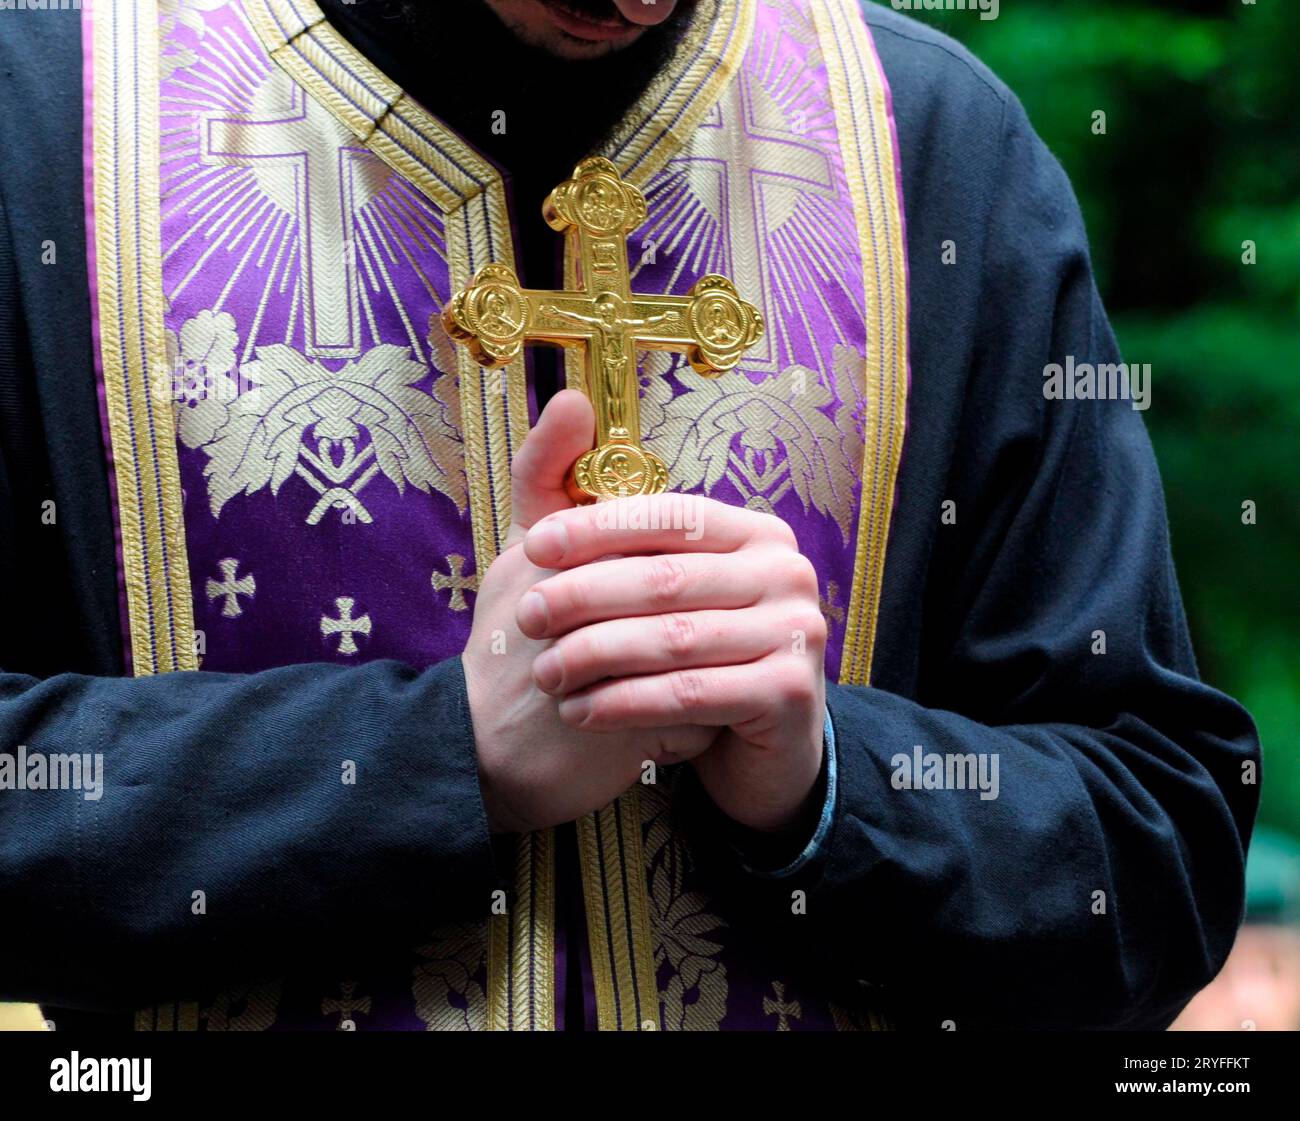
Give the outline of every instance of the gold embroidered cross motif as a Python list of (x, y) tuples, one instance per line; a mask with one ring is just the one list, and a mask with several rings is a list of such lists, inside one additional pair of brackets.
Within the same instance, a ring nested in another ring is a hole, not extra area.
[[(356, 215), (376, 195), (375, 176), (365, 175), (366, 165), (378, 166), (376, 156), (354, 145), (329, 110), (291, 82), (284, 85), (292, 101), (286, 109), (274, 103), (282, 85), (274, 82), (257, 95), (258, 109), (250, 113), (204, 113), (200, 125), (203, 163), (251, 168), (260, 191), (296, 220), (300, 297), (307, 354), (315, 357), (350, 358), (360, 357), (360, 274), (349, 248), (353, 244)], [(322, 137), (335, 138), (340, 144), (322, 142)]]
[(354, 639), (355, 634), (371, 635), (372, 623), (369, 614), (364, 614), (359, 618), (354, 618), (352, 612), (356, 601), (351, 597), (337, 597), (335, 603), (339, 618), (333, 618), (323, 615), (320, 620), (320, 634), (326, 638), (336, 634), (341, 636), (337, 652), (342, 655), (349, 656), (356, 654), (359, 648)]
[(777, 980), (771, 983), (775, 999), (764, 996), (762, 1004), (764, 1016), (774, 1016), (778, 1017), (777, 1031), (790, 1031), (790, 1018), (802, 1019), (803, 1012), (799, 1001), (787, 1001), (785, 995), (785, 985)]
[(489, 368), (509, 365), (525, 344), (538, 343), (584, 348), (585, 383), (597, 417), (597, 446), (579, 459), (570, 472), (569, 490), (575, 501), (662, 492), (668, 487), (667, 468), (659, 458), (641, 446), (636, 354), (640, 348), (684, 352), (698, 374), (713, 377), (733, 369), (746, 349), (762, 337), (763, 320), (754, 306), (741, 298), (728, 278), (714, 274), (703, 276), (685, 296), (640, 294), (631, 292), (626, 237), (648, 217), (643, 194), (622, 180), (612, 162), (598, 157), (585, 160), (547, 198), (542, 212), (551, 228), (566, 235), (577, 267), (578, 289), (566, 291), (523, 290), (511, 268), (489, 263), (448, 304), (441, 317), (449, 335), (469, 348), (476, 361)]
[(446, 557), (449, 575), (436, 571), (431, 574), (431, 583), (435, 591), (451, 590), (449, 606), (451, 610), (462, 611), (469, 609), (464, 592), (469, 591), (478, 591), (479, 579), (477, 575), (467, 575), (462, 572), (467, 558), (459, 554), (451, 554)]
[(242, 608), (239, 602), (239, 596), (254, 597), (256, 590), (256, 582), (254, 577), (250, 574), (240, 579), (236, 579), (240, 562), (234, 558), (226, 558), (218, 562), (223, 579), (221, 583), (209, 577), (206, 584), (206, 594), (209, 600), (224, 598), (222, 615), (228, 618), (236, 618), (242, 614)]

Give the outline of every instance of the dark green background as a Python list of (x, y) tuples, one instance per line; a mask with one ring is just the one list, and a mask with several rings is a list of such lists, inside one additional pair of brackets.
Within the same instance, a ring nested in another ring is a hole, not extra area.
[[(1151, 407), (1145, 416), (1161, 464), (1179, 573), (1203, 677), (1245, 702), (1259, 724), (1265, 755), (1261, 819), (1300, 836), (1300, 478), (1300, 102), (1300, 0), (1164, 0), (1002, 0), (997, 20), (981, 20), (978, 11), (912, 13), (965, 43), (1016, 92), (1040, 134), (1071, 175), (1087, 222), (1099, 284), (1127, 362), (1152, 363)], [(1242, 502), (1257, 505), (1257, 525), (1242, 525)], [(1258, 264), (1243, 264), (1243, 241), (1255, 241)], [(1093, 134), (1094, 111), (1106, 113), (1106, 135)]]

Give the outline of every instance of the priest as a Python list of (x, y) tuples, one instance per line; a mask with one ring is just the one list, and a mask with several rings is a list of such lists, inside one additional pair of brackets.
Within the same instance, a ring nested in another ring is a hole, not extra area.
[[(0, 123), (0, 539), (6, 622), (0, 630), (0, 753), (102, 756), (99, 797), (72, 788), (0, 790), (0, 997), (40, 1003), (49, 1020), (144, 1029), (850, 1030), (895, 1027), (1163, 1028), (1223, 963), (1242, 912), (1244, 855), (1257, 803), (1258, 741), (1247, 713), (1198, 677), (1173, 571), (1157, 466), (1133, 402), (1045, 396), (1048, 368), (1121, 361), (1091, 277), (1084, 229), (1067, 180), (1004, 85), (959, 47), (903, 15), (851, 0), (480, 0), (441, 6), (386, 0), (98, 0), (84, 12), (0, 12), (0, 80), (10, 112)], [(743, 332), (712, 312), (670, 324), (744, 349), (711, 369), (660, 332), (596, 371), (597, 331), (571, 310), (608, 272), (638, 305), (690, 308), (709, 277), (724, 277), (752, 318)], [(479, 334), (526, 334), (519, 291), (571, 312), (546, 345), (477, 349), (454, 309), (486, 267), (522, 286), (485, 304)], [(613, 430), (667, 478), (659, 495), (624, 461), (612, 498), (588, 504), (572, 469)], [(593, 167), (608, 178), (582, 205), (617, 244), (585, 256), (555, 231)]]

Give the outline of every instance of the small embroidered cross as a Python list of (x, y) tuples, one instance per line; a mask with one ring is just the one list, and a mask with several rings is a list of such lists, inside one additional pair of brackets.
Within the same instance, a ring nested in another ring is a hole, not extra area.
[(477, 591), (479, 584), (478, 574), (466, 575), (462, 572), (466, 558), (458, 554), (451, 554), (446, 557), (449, 571), (449, 576), (435, 570), (431, 575), (432, 587), (438, 592), (449, 589), (451, 593), (449, 607), (455, 611), (465, 611), (469, 607), (464, 595), (465, 591)]
[(339, 615), (336, 620), (323, 615), (320, 621), (320, 629), (322, 636), (328, 637), (336, 633), (342, 636), (336, 652), (342, 655), (349, 656), (358, 652), (358, 647), (353, 637), (357, 633), (369, 635), (372, 630), (371, 617), (367, 613), (356, 619), (351, 616), (356, 601), (350, 597), (337, 597), (334, 602)]
[(776, 1000), (764, 996), (763, 1003), (763, 1013), (767, 1016), (778, 1016), (777, 1031), (790, 1031), (789, 1018), (802, 1019), (802, 1007), (798, 1001), (785, 1001), (785, 984), (774, 980), (772, 987)]
[(242, 612), (238, 597), (242, 595), (252, 598), (256, 590), (256, 582), (251, 574), (240, 579), (236, 578), (240, 562), (234, 558), (227, 558), (220, 561), (219, 565), (223, 578), (222, 582), (209, 578), (206, 584), (206, 595), (211, 600), (226, 597), (221, 612), (224, 617), (233, 618), (240, 616)]

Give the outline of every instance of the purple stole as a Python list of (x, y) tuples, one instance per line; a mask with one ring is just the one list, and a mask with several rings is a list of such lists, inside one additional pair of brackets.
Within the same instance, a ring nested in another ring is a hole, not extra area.
[[(313, 0), (97, 0), (87, 22), (87, 214), (103, 423), (117, 515), (124, 641), (134, 673), (202, 668), (247, 673), (290, 663), (394, 658), (421, 667), (459, 654), (468, 636), (476, 583), (499, 549), (509, 520), (510, 457), (537, 416), (521, 362), (503, 373), (481, 370), (436, 324), (442, 303), (488, 261), (514, 262), (507, 198), (498, 172), (333, 32)], [(685, 293), (703, 273), (723, 272), (760, 308), (768, 331), (733, 374), (706, 381), (672, 354), (649, 352), (640, 365), (646, 445), (667, 462), (674, 488), (781, 515), (819, 571), (830, 636), (826, 673), (842, 683), (868, 683), (908, 391), (906, 262), (898, 158), (888, 87), (855, 0), (700, 0), (675, 57), (601, 151), (648, 196), (649, 223), (630, 240), (634, 291)], [(883, 1021), (864, 1007), (840, 1007), (798, 985), (796, 963), (760, 962), (700, 888), (690, 852), (674, 826), (671, 783), (637, 787), (577, 824), (577, 866), (558, 868), (552, 832), (521, 837), (507, 912), (436, 931), (402, 960), (377, 962), (373, 977), (286, 978), (140, 1010), (138, 1028), (548, 1029), (563, 1026), (563, 978), (580, 971), (589, 1026), (610, 1030), (877, 1028)], [(555, 912), (555, 878), (568, 875), (581, 898), (578, 923)]]

